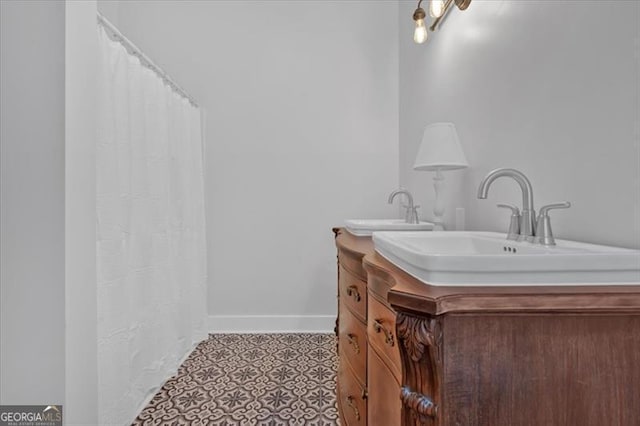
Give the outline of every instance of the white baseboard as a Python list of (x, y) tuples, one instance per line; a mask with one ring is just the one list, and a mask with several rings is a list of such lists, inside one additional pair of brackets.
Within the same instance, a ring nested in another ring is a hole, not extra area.
[(209, 332), (212, 333), (316, 333), (332, 333), (334, 329), (336, 316), (332, 315), (284, 315), (280, 316), (276, 315), (209, 315)]

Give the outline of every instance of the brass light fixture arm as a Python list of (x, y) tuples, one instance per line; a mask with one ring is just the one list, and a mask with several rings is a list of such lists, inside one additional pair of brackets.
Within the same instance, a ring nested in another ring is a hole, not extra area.
[[(452, 3), (455, 3), (459, 10), (466, 10), (471, 2), (471, 0), (446, 0), (444, 7), (444, 10), (441, 16), (435, 19), (432, 24), (429, 28), (430, 31), (434, 32), (442, 20), (448, 12)], [(422, 0), (418, 3), (420, 4)]]

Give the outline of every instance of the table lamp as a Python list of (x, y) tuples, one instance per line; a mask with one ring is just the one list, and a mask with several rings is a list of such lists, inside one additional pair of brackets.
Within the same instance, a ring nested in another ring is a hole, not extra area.
[(442, 190), (444, 185), (444, 177), (442, 171), (461, 169), (469, 166), (461, 146), (457, 132), (453, 123), (434, 123), (427, 126), (424, 131), (422, 140), (413, 169), (421, 171), (435, 171), (436, 173), (433, 179), (436, 198), (433, 211), (434, 217), (432, 221), (434, 225), (433, 231), (444, 231), (443, 216), (445, 211), (445, 207), (440, 196)]

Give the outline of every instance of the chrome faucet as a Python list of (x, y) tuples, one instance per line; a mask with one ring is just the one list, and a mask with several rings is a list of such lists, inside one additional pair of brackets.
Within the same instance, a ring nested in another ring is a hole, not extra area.
[(388, 203), (392, 204), (395, 197), (400, 194), (404, 194), (407, 198), (408, 205), (401, 205), (406, 208), (405, 221), (406, 223), (415, 224), (419, 223), (418, 215), (417, 214), (417, 209), (421, 206), (415, 206), (414, 203), (412, 194), (407, 190), (403, 188), (399, 188), (391, 193), (388, 198)]
[(501, 168), (492, 171), (482, 180), (478, 189), (477, 197), (480, 199), (486, 199), (488, 194), (488, 190), (490, 186), (497, 178), (504, 177), (509, 177), (515, 180), (520, 186), (522, 193), (522, 209), (520, 215), (519, 235), (517, 239), (520, 241), (524, 240), (533, 242), (535, 234), (536, 224), (536, 217), (534, 209), (533, 192), (531, 184), (527, 177), (521, 172), (517, 170), (508, 168)]

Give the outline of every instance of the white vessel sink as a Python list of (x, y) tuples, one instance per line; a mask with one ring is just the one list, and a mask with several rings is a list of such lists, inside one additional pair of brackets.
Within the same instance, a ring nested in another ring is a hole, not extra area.
[(459, 286), (544, 285), (640, 285), (640, 251), (561, 240), (556, 240), (556, 246), (547, 247), (526, 242), (506, 241), (505, 234), (488, 232), (377, 232), (372, 235), (376, 251), (401, 269), (423, 282), (433, 285)]
[(404, 219), (354, 219), (350, 220), (346, 220), (345, 225), (348, 232), (357, 236), (371, 236), (373, 232), (382, 231), (427, 231), (433, 229), (433, 223), (427, 222), (422, 222), (415, 224), (406, 223)]

